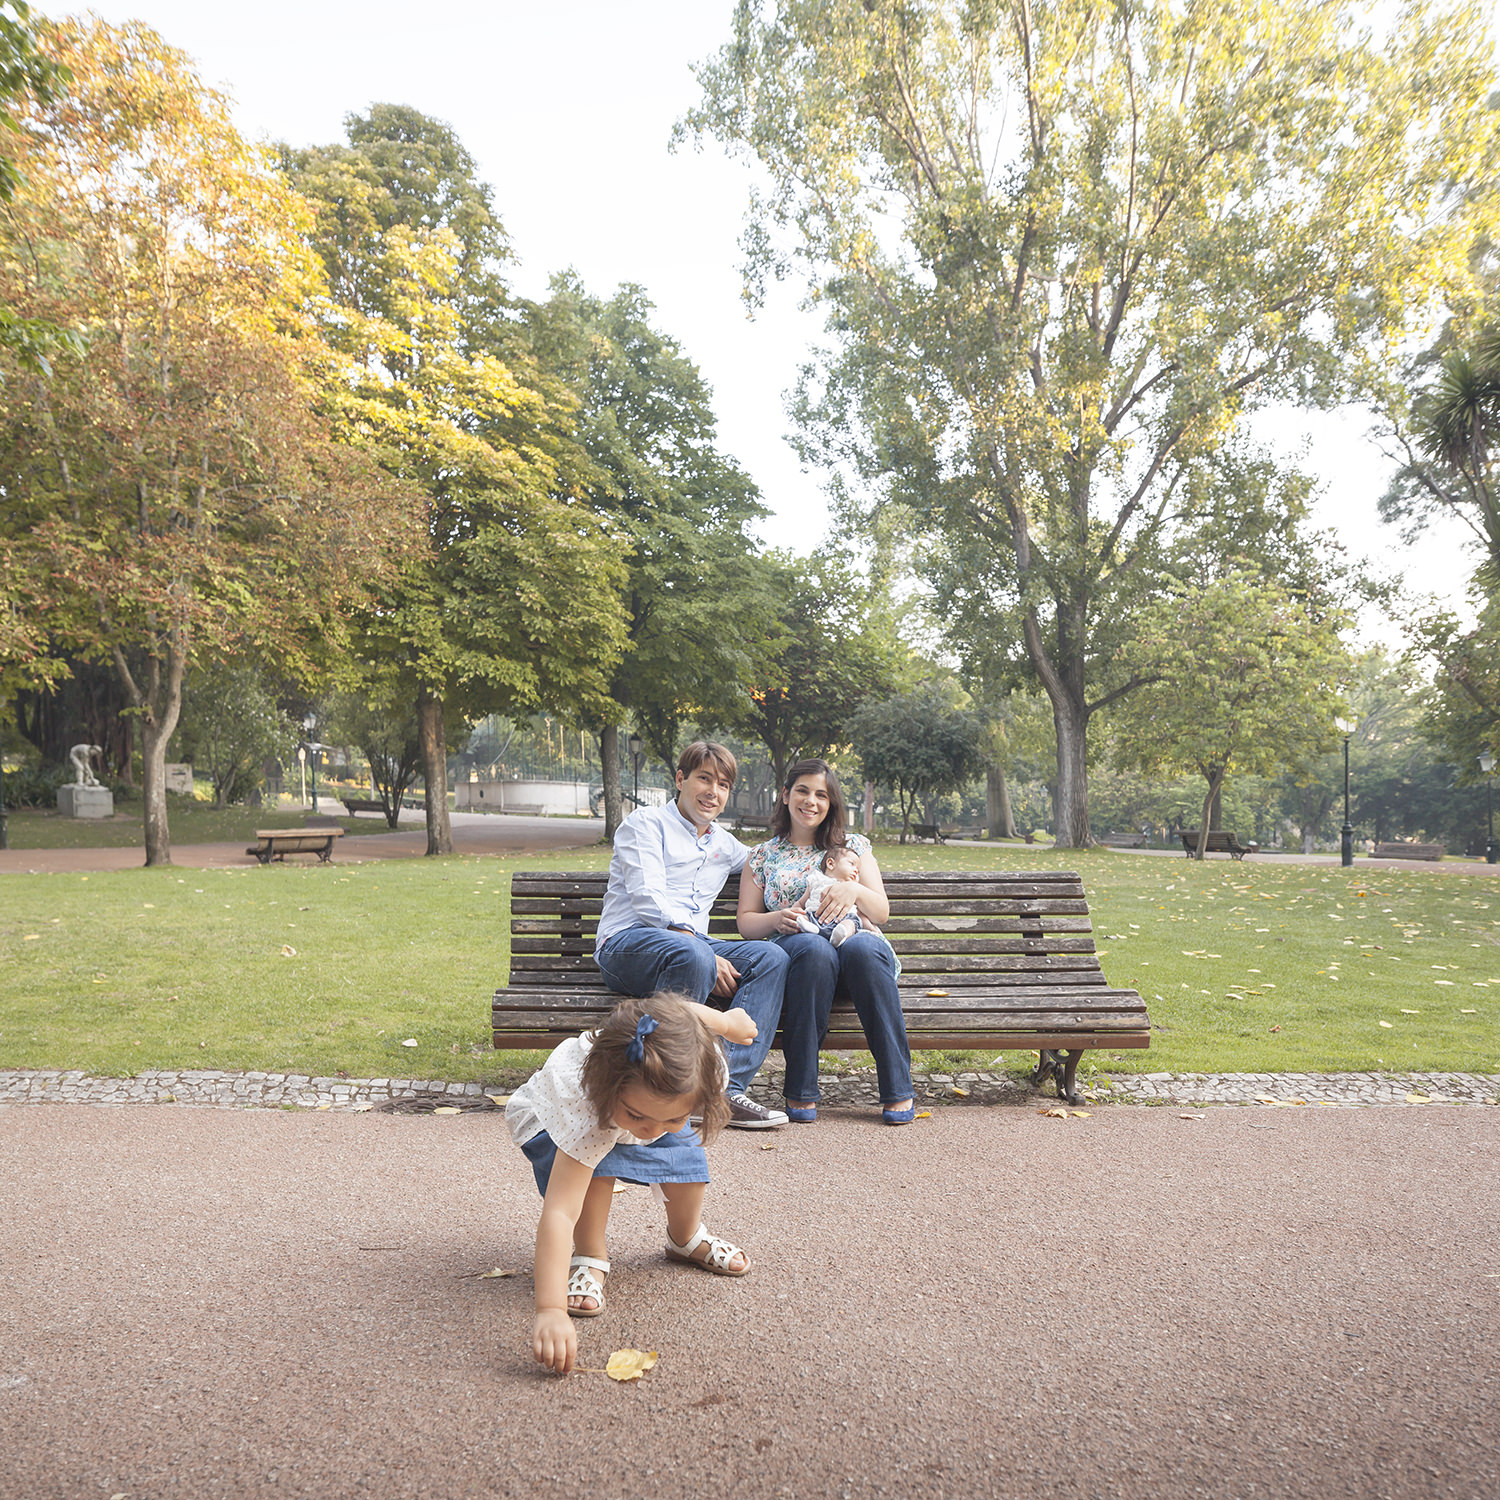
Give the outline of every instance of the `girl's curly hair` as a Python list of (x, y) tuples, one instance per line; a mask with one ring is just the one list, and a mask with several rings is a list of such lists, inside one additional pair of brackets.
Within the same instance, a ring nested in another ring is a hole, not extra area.
[[(624, 1000), (592, 1034), (592, 1044), (582, 1067), (582, 1085), (601, 1126), (609, 1129), (623, 1089), (636, 1085), (662, 1097), (691, 1096), (693, 1114), (703, 1117), (698, 1129), (702, 1141), (710, 1141), (728, 1121), (730, 1111), (725, 1092), (725, 1066), (714, 1036), (690, 1009), (688, 996), (662, 991), (650, 997)], [(627, 1056), (641, 1016), (650, 1014), (658, 1026), (643, 1038), (643, 1058), (637, 1063)]]

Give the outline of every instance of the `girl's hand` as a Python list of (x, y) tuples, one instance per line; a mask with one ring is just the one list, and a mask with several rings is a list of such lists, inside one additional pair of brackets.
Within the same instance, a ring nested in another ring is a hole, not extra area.
[(566, 1311), (550, 1308), (537, 1311), (534, 1324), (533, 1351), (535, 1359), (545, 1367), (559, 1374), (568, 1374), (572, 1369), (576, 1359), (577, 1335), (571, 1319)]
[(748, 1045), (758, 1034), (758, 1027), (748, 1013), (741, 1009), (734, 1008), (722, 1013), (722, 1033), (728, 1041), (741, 1045)]
[(859, 881), (837, 881), (828, 888), (815, 918), (822, 924), (838, 921), (856, 908), (859, 895), (863, 888)]

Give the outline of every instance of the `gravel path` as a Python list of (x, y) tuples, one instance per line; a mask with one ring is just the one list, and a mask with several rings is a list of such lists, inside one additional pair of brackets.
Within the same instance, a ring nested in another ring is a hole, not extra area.
[(729, 1134), (713, 1145), (708, 1225), (746, 1245), (757, 1264), (744, 1280), (716, 1279), (663, 1260), (660, 1211), (644, 1190), (617, 1199), (607, 1311), (579, 1328), (584, 1365), (597, 1372), (613, 1349), (657, 1350), (661, 1362), (637, 1384), (617, 1385), (600, 1372), (547, 1377), (528, 1358), (535, 1189), (495, 1112), (405, 1116), (349, 1110), (26, 1108), (0, 1109), (0, 1258), (7, 1289), (0, 1359), (0, 1496), (8, 1500), (357, 1500), (822, 1497), (1037, 1500), (1287, 1499), (1490, 1500), (1500, 1491), (1500, 1109), (1460, 1108), (1175, 1110), (1101, 1106), (1057, 1120), (1028, 1109), (941, 1107), (907, 1130), (886, 1130), (863, 1113), (829, 1110), (816, 1127)]

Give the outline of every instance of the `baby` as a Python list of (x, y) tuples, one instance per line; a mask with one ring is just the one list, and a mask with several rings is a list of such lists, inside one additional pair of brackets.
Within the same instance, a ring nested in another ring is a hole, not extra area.
[(799, 929), (811, 933), (821, 933), (837, 948), (858, 931), (879, 932), (855, 908), (836, 923), (820, 924), (812, 914), (818, 909), (826, 892), (834, 883), (842, 881), (859, 882), (860, 864), (858, 855), (848, 846), (833, 846), (827, 851), (821, 869), (809, 873), (802, 903), (804, 909), (797, 919)]

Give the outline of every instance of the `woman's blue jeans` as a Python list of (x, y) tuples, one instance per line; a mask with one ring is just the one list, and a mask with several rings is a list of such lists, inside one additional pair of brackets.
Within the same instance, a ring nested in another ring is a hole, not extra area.
[(899, 1103), (912, 1097), (910, 1055), (896, 978), (894, 955), (883, 937), (867, 932), (857, 933), (836, 949), (824, 936), (799, 931), (775, 939), (789, 959), (781, 1019), (785, 1064), (785, 1097), (802, 1104), (818, 1100), (818, 1052), (828, 1030), (831, 1007), (836, 995), (852, 1001), (876, 1065), (881, 1104)]

